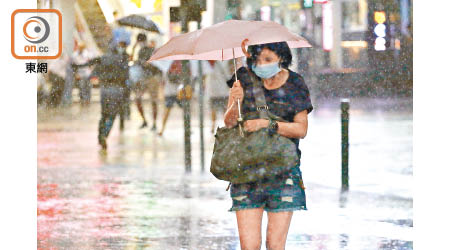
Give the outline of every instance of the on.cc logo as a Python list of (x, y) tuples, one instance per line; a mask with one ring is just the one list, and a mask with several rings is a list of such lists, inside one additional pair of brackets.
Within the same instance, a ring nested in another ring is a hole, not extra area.
[(11, 54), (17, 59), (56, 59), (62, 54), (62, 17), (60, 11), (56, 9), (16, 9), (11, 16)]

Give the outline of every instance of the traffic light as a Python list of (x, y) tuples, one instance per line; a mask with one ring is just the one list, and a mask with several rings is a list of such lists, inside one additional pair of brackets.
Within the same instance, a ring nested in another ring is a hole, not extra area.
[(386, 15), (385, 11), (374, 11), (374, 24), (373, 33), (375, 34), (374, 49), (377, 51), (385, 51), (386, 49), (386, 45), (387, 41), (386, 40), (387, 36)]

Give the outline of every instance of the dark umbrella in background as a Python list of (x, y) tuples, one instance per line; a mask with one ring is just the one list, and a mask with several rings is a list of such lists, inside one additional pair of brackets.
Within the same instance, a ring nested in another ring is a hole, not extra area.
[(160, 34), (162, 34), (161, 33), (157, 25), (152, 21), (147, 19), (146, 17), (134, 14), (122, 18), (118, 20), (119, 25), (126, 26), (128, 26), (142, 29)]

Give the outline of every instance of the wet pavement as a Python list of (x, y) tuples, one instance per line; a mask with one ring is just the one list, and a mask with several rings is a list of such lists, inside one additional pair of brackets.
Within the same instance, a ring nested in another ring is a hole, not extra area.
[[(164, 135), (160, 137), (148, 129), (139, 130), (140, 120), (134, 104), (132, 108), (131, 120), (126, 123), (124, 132), (120, 133), (117, 120), (108, 139), (108, 154), (100, 154), (96, 139), (100, 105), (94, 101), (87, 109), (75, 104), (70, 108), (50, 110), (38, 109), (38, 249), (240, 249), (235, 214), (227, 211), (231, 206), (231, 199), (226, 188), (228, 183), (214, 178), (209, 172), (209, 164), (214, 140), (210, 132), (209, 115), (205, 119), (206, 164), (204, 173), (200, 167), (200, 155), (197, 104), (193, 104), (192, 127), (192, 173), (184, 173), (183, 127), (182, 112), (177, 108), (173, 109)], [(313, 103), (315, 109), (309, 116), (309, 128), (307, 137), (299, 143), (302, 153), (302, 171), (305, 184), (308, 210), (294, 212), (285, 249), (413, 249), (412, 100), (382, 100), (352, 99), (350, 114), (350, 153), (349, 158), (350, 180), (350, 192), (340, 194), (340, 115), (338, 99)], [(265, 229), (268, 217), (264, 213), (262, 229), (264, 250)], [(150, 106), (146, 103), (147, 113)]]

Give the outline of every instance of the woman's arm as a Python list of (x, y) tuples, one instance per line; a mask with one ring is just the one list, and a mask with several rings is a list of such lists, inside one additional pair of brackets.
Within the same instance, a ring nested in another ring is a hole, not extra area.
[(229, 128), (234, 126), (237, 124), (237, 120), (239, 116), (239, 112), (237, 103), (239, 99), (239, 101), (242, 106), (244, 96), (243, 89), (239, 80), (235, 82), (234, 81), (233, 87), (230, 89), (228, 101), (228, 106), (227, 110), (224, 115), (224, 121), (225, 125)]
[(294, 120), (293, 122), (288, 123), (282, 122), (278, 122), (278, 128), (277, 132), (281, 135), (290, 138), (303, 139), (305, 138), (307, 134), (308, 124), (307, 114), (307, 110), (303, 110), (295, 115)]
[(230, 94), (228, 100), (227, 110), (226, 111), (224, 115), (224, 122), (226, 127), (230, 128), (236, 126), (237, 124), (238, 115), (239, 115), (237, 106), (232, 97), (230, 92)]
[[(303, 110), (295, 115), (293, 122), (278, 122), (278, 128), (277, 133), (283, 136), (290, 138), (302, 139), (306, 137), (308, 125), (307, 116), (307, 110)], [(249, 120), (244, 123), (244, 129), (250, 132), (254, 132), (262, 128), (265, 128), (269, 126), (269, 121), (265, 119), (256, 119), (254, 120)]]

